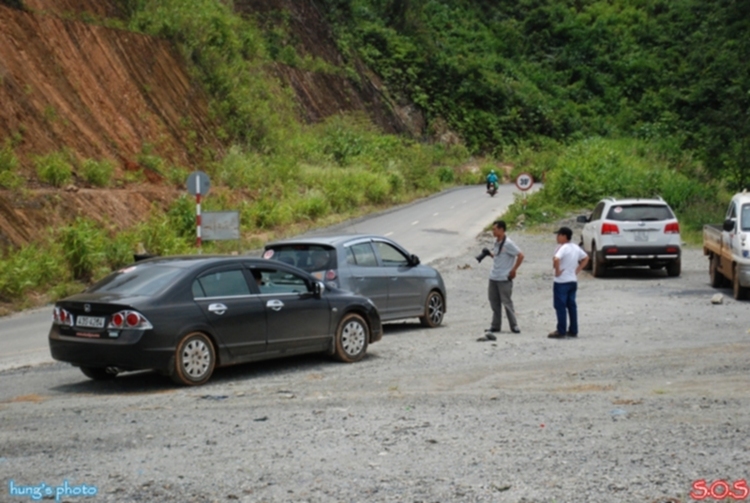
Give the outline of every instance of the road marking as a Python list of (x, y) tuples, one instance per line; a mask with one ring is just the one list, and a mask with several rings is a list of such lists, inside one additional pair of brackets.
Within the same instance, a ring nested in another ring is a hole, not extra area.
[(386, 237), (388, 237), (392, 235), (393, 233), (394, 232), (389, 232), (383, 235)]
[(416, 225), (420, 222), (418, 220), (411, 223), (413, 224), (410, 225)]
[(437, 212), (433, 214), (433, 216), (437, 216), (440, 214)]

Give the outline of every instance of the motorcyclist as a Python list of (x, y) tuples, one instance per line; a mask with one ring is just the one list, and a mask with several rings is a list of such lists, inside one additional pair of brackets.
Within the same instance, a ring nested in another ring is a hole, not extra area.
[(492, 170), (491, 170), (486, 179), (487, 183), (487, 190), (489, 191), (491, 188), (493, 186), (497, 187), (498, 183), (498, 178), (496, 174), (494, 169)]

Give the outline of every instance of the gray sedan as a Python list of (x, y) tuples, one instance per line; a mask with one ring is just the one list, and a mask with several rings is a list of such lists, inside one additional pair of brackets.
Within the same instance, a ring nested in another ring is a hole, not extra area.
[(382, 321), (388, 321), (417, 317), (425, 327), (436, 327), (441, 324), (446, 310), (446, 292), (443, 280), (439, 272), (430, 266), (421, 265), (418, 256), (409, 253), (395, 242), (383, 236), (355, 234), (290, 239), (270, 243), (265, 246), (264, 258), (287, 263), (307, 271), (330, 287), (348, 290), (371, 299), (378, 308)]

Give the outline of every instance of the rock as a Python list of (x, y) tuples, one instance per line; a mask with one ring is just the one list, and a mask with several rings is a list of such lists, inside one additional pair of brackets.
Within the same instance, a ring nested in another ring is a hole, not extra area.
[(723, 302), (723, 295), (720, 293), (716, 293), (711, 299), (711, 303), (716, 305), (718, 304), (722, 304)]

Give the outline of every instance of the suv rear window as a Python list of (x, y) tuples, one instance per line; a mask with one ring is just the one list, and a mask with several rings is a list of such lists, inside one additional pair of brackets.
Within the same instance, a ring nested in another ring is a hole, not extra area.
[[(320, 245), (298, 244), (294, 245), (282, 245), (269, 247), (263, 256), (274, 260), (293, 265), (308, 272), (320, 271), (337, 268), (337, 263), (335, 250), (331, 247)], [(273, 254), (268, 257), (268, 250), (273, 250)]]
[(615, 205), (608, 211), (607, 219), (617, 221), (654, 221), (669, 220), (675, 218), (669, 207), (665, 205), (641, 204), (632, 204), (630, 205)]

